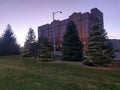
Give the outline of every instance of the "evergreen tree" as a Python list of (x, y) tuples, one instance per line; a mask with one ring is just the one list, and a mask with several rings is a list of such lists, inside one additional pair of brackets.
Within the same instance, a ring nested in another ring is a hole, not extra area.
[(25, 48), (30, 49), (30, 44), (35, 42), (36, 35), (35, 34), (33, 29), (31, 27), (28, 32), (28, 36), (27, 34), (26, 39), (24, 46)]
[[(28, 32), (28, 36), (27, 34), (26, 39), (24, 46), (24, 50), (22, 56), (27, 56), (28, 57), (33, 55), (33, 57), (35, 52), (33, 51), (35, 51), (34, 42), (35, 44), (35, 39), (36, 37), (33, 29), (31, 27)], [(27, 54), (26, 52), (27, 50)], [(25, 51), (25, 52), (24, 53), (24, 51)]]
[(37, 59), (40, 61), (48, 61), (52, 60), (53, 50), (53, 48), (50, 42), (48, 42), (47, 38), (43, 38), (43, 39), (39, 45), (37, 53)]
[(63, 38), (62, 51), (62, 58), (63, 60), (74, 61), (81, 61), (83, 58), (83, 54), (82, 50), (83, 46), (79, 38), (75, 23), (72, 21), (71, 20), (68, 24), (66, 29), (67, 29), (65, 33)]
[(18, 43), (17, 45), (16, 39), (12, 30), (11, 25), (10, 27), (9, 23), (3, 35), (2, 36), (0, 41), (1, 45), (1, 55), (18, 55), (20, 53), (20, 49)]
[(37, 56), (37, 52), (39, 44), (38, 42), (33, 42), (35, 43), (31, 43), (30, 51), (31, 53), (35, 58), (35, 60)]
[(96, 19), (91, 27), (91, 28), (88, 40), (87, 57), (88, 61), (87, 59), (88, 64), (90, 62), (91, 64), (92, 62), (94, 66), (95, 64), (100, 65), (106, 65), (110, 63), (111, 63), (112, 60), (114, 56), (112, 50), (112, 49), (108, 41), (107, 33), (106, 32), (104, 28), (103, 30), (102, 24), (101, 24), (99, 19)]

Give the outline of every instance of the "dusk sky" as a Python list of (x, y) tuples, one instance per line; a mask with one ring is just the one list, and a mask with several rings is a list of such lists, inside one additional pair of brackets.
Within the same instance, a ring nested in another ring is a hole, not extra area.
[(35, 32), (36, 36), (38, 36), (38, 26), (40, 26), (47, 23), (51, 23), (53, 19), (52, 20), (52, 15), (53, 11), (61, 11), (64, 13), (60, 14), (59, 13), (55, 15), (55, 19), (63, 20), (64, 19), (68, 18), (72, 13), (77, 12), (82, 12), (82, 13), (86, 12), (90, 12), (90, 9), (97, 7), (100, 11), (102, 11), (104, 15), (104, 26), (108, 34), (109, 38), (120, 39), (120, 0), (0, 0), (0, 36), (6, 28), (8, 23), (9, 24), (12, 26), (13, 31), (16, 36), (17, 40), (19, 44), (24, 45), (25, 39), (29, 28), (33, 28)]

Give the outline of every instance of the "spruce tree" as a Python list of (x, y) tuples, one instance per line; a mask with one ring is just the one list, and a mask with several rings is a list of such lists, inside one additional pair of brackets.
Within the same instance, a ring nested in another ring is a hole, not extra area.
[(27, 33), (26, 40), (24, 46), (25, 48), (30, 49), (30, 44), (34, 42), (35, 42), (36, 35), (35, 34), (33, 29), (31, 28), (29, 28), (28, 35)]
[(35, 56), (35, 51), (37, 46), (35, 47), (34, 47), (36, 42), (35, 41), (36, 36), (33, 29), (31, 28), (29, 28), (28, 34), (27, 34), (25, 43), (24, 44), (24, 51), (22, 52), (22, 56), (26, 57)]
[(87, 54), (86, 52), (87, 56), (87, 61), (88, 63), (92, 63), (93, 65), (97, 64), (95, 65), (106, 65), (110, 63), (111, 63), (112, 59), (113, 59), (114, 55), (112, 51), (112, 49), (108, 41), (107, 33), (106, 32), (104, 28), (103, 28), (101, 23), (99, 19), (96, 19), (93, 23), (91, 27), (91, 29), (89, 33), (88, 41)]
[(37, 59), (40, 61), (49, 61), (53, 59), (52, 57), (53, 53), (53, 49), (52, 44), (46, 39), (48, 38), (43, 38), (41, 42), (41, 44), (40, 42), (38, 47), (37, 54)]
[(72, 61), (81, 61), (83, 58), (83, 54), (82, 50), (83, 46), (80, 40), (76, 27), (75, 23), (72, 21), (71, 20), (68, 24), (66, 29), (67, 29), (63, 37), (62, 50), (62, 58), (63, 60)]
[(0, 41), (1, 45), (1, 55), (5, 56), (6, 55), (16, 55), (20, 54), (20, 49), (19, 45), (18, 45), (14, 34), (12, 30), (11, 25), (8, 24), (6, 30), (5, 30), (3, 35), (2, 36)]

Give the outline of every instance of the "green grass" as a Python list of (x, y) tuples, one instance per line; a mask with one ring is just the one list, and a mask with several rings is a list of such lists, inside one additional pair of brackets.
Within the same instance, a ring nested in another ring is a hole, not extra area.
[(32, 58), (23, 58), (19, 56), (9, 56), (5, 57), (0, 57), (0, 90), (120, 90), (120, 69), (119, 67), (115, 68), (100, 68), (90, 67), (84, 66), (80, 64), (76, 64), (64, 63), (52, 62), (44, 63), (46, 62), (40, 63), (36, 63), (34, 59)]

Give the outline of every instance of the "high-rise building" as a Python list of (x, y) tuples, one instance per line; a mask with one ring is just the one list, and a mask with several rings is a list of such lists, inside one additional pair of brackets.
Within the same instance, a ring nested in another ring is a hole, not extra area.
[(77, 27), (78, 32), (80, 39), (81, 40), (83, 45), (84, 45), (84, 49), (85, 51), (87, 47), (86, 47), (88, 40), (89, 33), (91, 26), (93, 22), (96, 18), (100, 18), (99, 19), (101, 22), (103, 27), (104, 27), (103, 18), (103, 13), (99, 10), (97, 8), (93, 8), (90, 13), (88, 12), (84, 13), (78, 12), (80, 13), (74, 13), (66, 19), (61, 21), (57, 20), (54, 21), (50, 24), (46, 24), (38, 27), (38, 40), (40, 37), (44, 37), (48, 38), (48, 39), (53, 45), (54, 39), (54, 31), (52, 30), (55, 30), (55, 36), (56, 50), (59, 50), (57, 51), (61, 50), (63, 38), (63, 36), (66, 30), (66, 27), (68, 23), (70, 20), (74, 21)]

